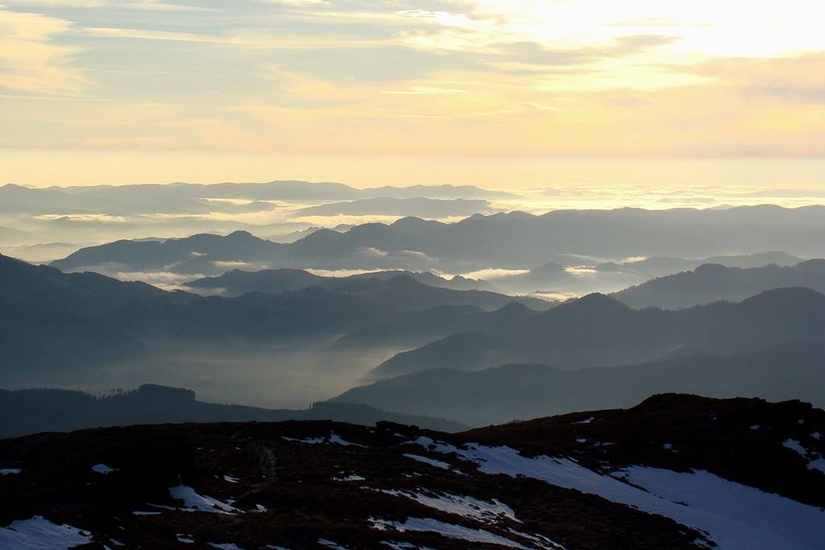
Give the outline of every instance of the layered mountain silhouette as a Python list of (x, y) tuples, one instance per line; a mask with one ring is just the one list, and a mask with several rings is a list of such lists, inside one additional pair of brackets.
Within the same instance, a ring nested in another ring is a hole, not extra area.
[(825, 260), (818, 259), (800, 263), (794, 266), (781, 267), (777, 265), (744, 269), (713, 264), (705, 264), (694, 270), (652, 280), (614, 294), (613, 297), (634, 308), (657, 307), (672, 309), (680, 309), (724, 300), (737, 302), (767, 290), (789, 287), (807, 287), (825, 293)]
[(748, 252), (786, 249), (792, 242), (794, 253), (809, 257), (821, 255), (825, 234), (825, 207), (816, 206), (794, 209), (762, 206), (715, 210), (686, 209), (663, 211), (625, 209), (609, 211), (556, 211), (540, 216), (516, 212), (489, 216), (475, 215), (457, 223), (449, 224), (406, 218), (390, 225), (364, 224), (343, 233), (330, 230), (317, 231), (291, 244), (278, 244), (253, 238), (247, 234), (231, 234), (224, 245), (219, 237), (200, 236), (157, 243), (114, 243), (82, 250), (53, 264), (65, 271), (116, 263), (128, 271), (159, 270), (186, 273), (218, 274), (227, 270), (220, 262), (247, 262), (270, 268), (400, 268), (417, 270), (438, 267), (444, 271), (463, 272), (493, 267), (525, 269), (564, 253), (611, 259), (639, 256), (705, 257), (733, 250)]
[[(332, 401), (365, 404), (408, 414), (430, 414), (478, 426), (589, 409), (627, 407), (650, 395), (665, 392), (689, 393), (715, 397), (751, 396), (773, 400), (802, 399), (821, 407), (825, 406), (825, 342), (821, 341), (791, 342), (755, 352), (727, 357), (695, 355), (637, 365), (569, 370), (541, 364), (506, 365), (475, 372), (446, 369), (431, 370), (397, 377), (347, 391)], [(485, 354), (485, 340), (475, 343)]]
[[(166, 351), (187, 347), (196, 349), (200, 346), (288, 345), (294, 347), (306, 340), (321, 340), (379, 323), (401, 318), (407, 313), (442, 306), (494, 309), (509, 304), (512, 298), (490, 292), (454, 290), (427, 286), (404, 274), (396, 274), (339, 281), (328, 289), (313, 287), (277, 293), (249, 293), (235, 298), (201, 297), (183, 292), (165, 292), (144, 283), (125, 283), (93, 273), (63, 273), (51, 267), (39, 266), (0, 256), (0, 340), (4, 347), (4, 380), (24, 380), (27, 375), (42, 369), (86, 369), (140, 358), (158, 360)], [(526, 303), (547, 306), (545, 302), (525, 299)]]
[(382, 346), (388, 344), (408, 344), (421, 340), (426, 343), (451, 335), (472, 332), (496, 333), (537, 314), (537, 311), (517, 302), (512, 302), (498, 310), (485, 311), (477, 307), (441, 306), (418, 312), (413, 312), (393, 320), (372, 325), (352, 332), (342, 337), (336, 342), (337, 346), (348, 348), (371, 346)]
[(495, 280), (496, 287), (508, 292), (525, 293), (539, 291), (563, 293), (586, 294), (594, 292), (613, 292), (654, 279), (694, 269), (705, 264), (717, 264), (730, 267), (751, 268), (771, 265), (792, 266), (802, 262), (802, 259), (783, 252), (775, 251), (743, 255), (716, 256), (703, 259), (693, 259), (657, 256), (648, 258), (633, 258), (623, 261), (599, 262), (593, 259), (584, 259), (569, 255), (562, 255), (555, 261), (549, 262), (523, 273), (502, 277)]
[(798, 401), (771, 403), (753, 399), (716, 400), (670, 394), (651, 397), (632, 409), (584, 412), (451, 434), (382, 421), (373, 427), (327, 422), (235, 423), (138, 426), (0, 440), (0, 545), (7, 548), (44, 547), (44, 540), (64, 547), (197, 548), (381, 549), (508, 550), (698, 549), (811, 550), (825, 538), (825, 465), (825, 412)]
[[(464, 338), (453, 337), (395, 356), (372, 371), (375, 376), (389, 376), (437, 368), (462, 368), (477, 370), (507, 363), (544, 363), (566, 368), (621, 365), (654, 360), (669, 356), (702, 352), (717, 354), (737, 354), (795, 340), (825, 338), (825, 295), (807, 288), (789, 288), (768, 291), (737, 304), (723, 302), (677, 311), (669, 311), (653, 308), (634, 310), (611, 297), (595, 294), (567, 302), (552, 309), (474, 337), (487, 343), (477, 348), (463, 346)], [(455, 353), (457, 348), (465, 351), (463, 355)], [(456, 355), (462, 356), (456, 364)]]
[[(198, 289), (222, 290), (221, 295), (241, 296), (250, 292), (278, 294), (291, 291), (303, 291), (314, 288), (332, 293), (355, 297), (372, 304), (396, 311), (418, 311), (443, 305), (476, 307), (485, 310), (499, 309), (510, 303), (517, 303), (538, 310), (548, 309), (554, 305), (546, 301), (528, 297), (513, 297), (488, 291), (476, 290), (456, 290), (451, 286), (466, 286), (465, 280), (448, 281), (428, 273), (390, 272), (371, 273), (342, 278), (320, 277), (298, 270), (279, 270), (258, 272), (231, 272), (219, 277), (198, 280), (186, 285)], [(421, 281), (433, 281), (434, 286)]]
[(51, 389), (37, 389), (12, 391), (0, 390), (0, 438), (13, 437), (40, 432), (69, 431), (87, 428), (180, 422), (269, 422), (291, 420), (331, 420), (370, 425), (380, 421), (392, 421), (445, 431), (458, 431), (466, 427), (461, 424), (433, 418), (403, 415), (381, 411), (360, 404), (317, 403), (307, 410), (276, 410), (243, 406), (208, 403), (197, 400), (194, 391), (148, 384), (133, 391), (119, 391), (96, 397), (83, 392)]
[[(254, 271), (233, 270), (219, 276), (202, 278), (186, 283), (185, 286), (197, 290), (218, 292), (224, 296), (237, 296), (250, 292), (258, 292), (275, 293), (300, 290), (314, 286), (329, 289), (356, 287), (359, 281), (383, 281), (405, 275), (427, 286), (457, 290), (489, 290), (492, 286), (484, 281), (473, 280), (458, 276), (447, 279), (428, 272), (388, 271), (373, 272), (342, 277), (326, 277), (313, 274), (304, 270), (289, 269)], [(537, 300), (531, 303), (538, 304)]]
[(377, 197), (351, 201), (330, 203), (300, 209), (295, 214), (299, 216), (357, 216), (374, 215), (397, 216), (415, 216), (423, 218), (435, 218), (464, 217), (489, 210), (490, 202), (483, 200), (457, 199), (434, 199), (421, 197), (407, 198)]
[(437, 186), (385, 187), (369, 189), (358, 189), (339, 183), (314, 183), (299, 181), (276, 181), (267, 183), (245, 183), (199, 184), (178, 183), (161, 185), (145, 184), (138, 185), (32, 188), (11, 184), (0, 186), (0, 213), (48, 214), (101, 213), (127, 215), (168, 213), (179, 214), (208, 213), (213, 206), (208, 199), (260, 201), (295, 201), (299, 202), (344, 201), (385, 198), (394, 199), (478, 199), (513, 198), (509, 193), (487, 190), (471, 186)]
[(220, 262), (233, 262), (240, 261), (250, 263), (260, 262), (269, 257), (272, 251), (284, 246), (257, 238), (245, 231), (236, 231), (224, 237), (216, 235), (202, 234), (182, 239), (154, 240), (123, 240), (104, 245), (82, 249), (72, 254), (63, 260), (52, 262), (52, 266), (65, 271), (80, 270), (84, 268), (105, 265), (115, 265), (125, 271), (142, 271), (165, 270), (181, 273), (221, 273), (227, 270), (220, 267)]

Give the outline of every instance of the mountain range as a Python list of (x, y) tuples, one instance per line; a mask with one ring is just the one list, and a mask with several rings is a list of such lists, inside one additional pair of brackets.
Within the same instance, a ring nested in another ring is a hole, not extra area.
[(316, 203), (320, 201), (349, 201), (380, 198), (401, 199), (429, 198), (434, 199), (495, 199), (514, 198), (510, 193), (487, 190), (472, 186), (439, 186), (383, 187), (368, 189), (359, 189), (339, 183), (315, 183), (299, 181), (274, 181), (266, 183), (238, 183), (204, 184), (177, 183), (161, 185), (147, 184), (135, 185), (32, 188), (11, 184), (0, 186), (0, 213), (47, 214), (105, 214), (116, 215), (206, 213), (210, 211), (210, 200), (288, 201)]
[(818, 259), (804, 262), (791, 266), (770, 265), (745, 269), (714, 264), (704, 264), (693, 270), (655, 279), (611, 295), (624, 303), (634, 308), (655, 307), (670, 309), (680, 309), (724, 300), (733, 302), (737, 302), (768, 290), (790, 287), (804, 287), (825, 293), (825, 260)]
[(296, 216), (366, 216), (370, 215), (393, 216), (416, 216), (424, 218), (435, 219), (454, 217), (466, 217), (478, 213), (482, 213), (491, 209), (491, 203), (485, 200), (456, 198), (457, 199), (435, 199), (423, 197), (400, 198), (390, 197), (376, 197), (350, 201), (329, 203), (303, 208), (296, 211)]
[[(467, 279), (458, 275), (448, 279), (426, 272), (392, 271), (371, 272), (343, 277), (327, 277), (314, 274), (304, 270), (290, 269), (253, 271), (233, 270), (219, 276), (203, 278), (184, 283), (185, 286), (198, 291), (215, 292), (225, 296), (238, 296), (251, 292), (276, 293), (301, 290), (314, 286), (330, 289), (350, 287), (355, 287), (359, 281), (372, 280), (388, 280), (403, 275), (411, 278), (422, 284), (432, 287), (456, 290), (491, 290), (492, 286), (486, 281)], [(538, 300), (531, 300), (532, 304), (539, 305)]]
[[(66, 373), (127, 362), (136, 359), (153, 363), (164, 361), (177, 350), (187, 349), (201, 353), (222, 348), (224, 353), (234, 349), (235, 359), (240, 362), (245, 349), (279, 347), (298, 348), (308, 340), (319, 342), (383, 321), (387, 322), (431, 307), (454, 306), (484, 310), (504, 307), (512, 301), (511, 297), (483, 291), (463, 291), (427, 286), (404, 274), (382, 274), (378, 276), (329, 281), (329, 288), (310, 287), (278, 293), (250, 293), (231, 298), (203, 297), (184, 292), (165, 292), (144, 283), (125, 283), (94, 273), (63, 273), (51, 267), (39, 266), (0, 256), (0, 342), (3, 346), (4, 364), (0, 378), (19, 387), (37, 373)], [(551, 305), (538, 300), (522, 299), (525, 303), (546, 308)]]
[[(408, 414), (429, 414), (478, 426), (583, 410), (628, 407), (652, 394), (669, 392), (688, 393), (714, 397), (759, 397), (771, 400), (801, 399), (825, 408), (825, 365), (825, 340), (790, 342), (759, 351), (731, 356), (694, 355), (635, 365), (570, 370), (539, 364), (513, 364), (472, 372), (445, 368), (425, 371), (384, 380), (350, 390), (335, 398), (331, 402), (364, 404)], [(462, 351), (474, 345), (482, 345), (468, 336), (465, 345), (455, 348)]]
[(234, 233), (225, 238), (207, 235), (156, 242), (117, 242), (81, 250), (53, 264), (63, 270), (80, 270), (108, 264), (118, 264), (124, 272), (152, 270), (213, 275), (227, 271), (226, 265), (233, 262), (258, 265), (262, 268), (300, 268), (441, 270), (460, 273), (490, 268), (529, 269), (565, 254), (602, 259), (606, 261), (642, 256), (705, 257), (737, 250), (744, 254), (772, 250), (786, 250), (791, 242), (794, 248), (788, 252), (805, 257), (823, 256), (825, 207), (809, 207), (794, 209), (762, 206), (733, 208), (726, 210), (681, 210), (653, 211), (630, 209), (603, 211), (556, 211), (540, 216), (516, 212), (487, 216), (477, 215), (449, 224), (406, 217), (392, 224), (363, 224), (343, 233), (330, 230), (319, 230), (293, 243), (279, 244), (254, 238), (248, 233)]
[(380, 421), (391, 421), (444, 431), (458, 431), (467, 428), (463, 424), (422, 416), (404, 415), (377, 410), (367, 405), (320, 402), (305, 410), (275, 410), (235, 405), (208, 403), (196, 399), (195, 391), (149, 384), (132, 391), (114, 391), (98, 396), (78, 391), (50, 389), (0, 390), (0, 439), (42, 432), (69, 431), (98, 427), (191, 422), (268, 422), (292, 420), (330, 420), (370, 425)]
[(688, 354), (703, 353), (729, 355), (762, 349), (789, 341), (825, 338), (825, 295), (807, 288), (790, 288), (767, 291), (737, 304), (722, 302), (676, 311), (670, 311), (653, 308), (634, 310), (612, 298), (597, 294), (566, 302), (550, 310), (512, 322), (503, 323), (487, 331), (464, 334), (454, 334), (411, 351), (398, 354), (376, 368), (372, 375), (385, 377), (437, 368), (477, 370), (509, 363), (542, 363), (570, 369), (575, 368), (629, 364)]
[(751, 254), (718, 256), (700, 259), (657, 256), (646, 258), (631, 258), (621, 261), (600, 262), (595, 259), (580, 258), (570, 255), (560, 255), (558, 259), (520, 273), (495, 278), (495, 287), (509, 293), (528, 293), (538, 291), (582, 295), (594, 292), (610, 293), (647, 282), (652, 279), (679, 273), (707, 264), (717, 264), (730, 267), (751, 268), (767, 266), (774, 264), (782, 266), (793, 266), (804, 260), (784, 252), (775, 251)]

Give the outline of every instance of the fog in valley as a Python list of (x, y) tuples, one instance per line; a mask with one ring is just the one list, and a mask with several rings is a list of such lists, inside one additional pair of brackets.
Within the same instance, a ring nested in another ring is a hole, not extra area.
[[(433, 416), (470, 425), (597, 407), (626, 406), (650, 393), (680, 390), (718, 396), (802, 397), (819, 404), (818, 343), (825, 333), (825, 222), (825, 207), (764, 205), (666, 209), (511, 209), (507, 205), (529, 206), (529, 197), (468, 186), (359, 189), (339, 184), (276, 182), (265, 184), (190, 185), (32, 189), (15, 186), (0, 187), (0, 214), (15, 230), (4, 230), (2, 248), (4, 366), (0, 382), (7, 390), (41, 387), (105, 394), (115, 388), (132, 389), (147, 383), (192, 389), (202, 401), (299, 410), (330, 400), (422, 417)], [(798, 372), (789, 379), (771, 366), (742, 368), (767, 352), (781, 364), (793, 360)], [(567, 388), (562, 399), (551, 388)]]

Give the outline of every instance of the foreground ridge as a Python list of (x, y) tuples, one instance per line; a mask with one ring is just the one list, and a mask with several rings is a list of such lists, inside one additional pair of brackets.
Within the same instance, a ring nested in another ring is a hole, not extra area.
[(62, 549), (85, 543), (84, 548), (208, 548), (491, 549), (720, 548), (725, 549), (814, 548), (825, 536), (825, 412), (800, 402), (769, 403), (754, 399), (718, 400), (670, 394), (652, 397), (633, 409), (587, 412), (450, 434), (385, 422), (366, 427), (323, 421), (268, 423), (189, 424), (98, 429), (64, 434), (43, 434), (0, 442), (0, 547), (31, 547), (39, 541), (64, 541)]

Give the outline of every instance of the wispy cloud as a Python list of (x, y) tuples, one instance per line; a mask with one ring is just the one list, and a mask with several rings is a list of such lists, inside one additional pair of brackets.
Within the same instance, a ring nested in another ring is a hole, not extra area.
[(35, 13), (15, 12), (0, 7), (0, 81), (0, 88), (33, 93), (52, 93), (63, 92), (78, 93), (86, 89), (90, 83), (81, 69), (75, 65), (75, 56), (80, 52), (79, 48), (56, 43), (56, 38), (72, 30), (73, 22), (66, 20)]
[(427, 0), (364, 1), (360, 0), (243, 0), (221, 3), (214, 0), (5, 0), (0, 8), (0, 90), (5, 108), (0, 115), (0, 147), (38, 149), (78, 148), (95, 151), (214, 151), (287, 155), (432, 157), (560, 157), (585, 155), (603, 157), (820, 157), (825, 139), (825, 40), (814, 5), (808, 0), (750, 4), (744, 17), (741, 5), (700, 0), (691, 3), (587, 0)]
[(165, 12), (216, 12), (221, 11), (214, 8), (182, 4), (168, 3), (157, 0), (139, 0), (133, 1), (111, 0), (7, 0), (6, 4), (11, 7), (18, 6), (26, 6), (46, 8), (76, 9), (105, 8), (127, 10), (135, 10)]

